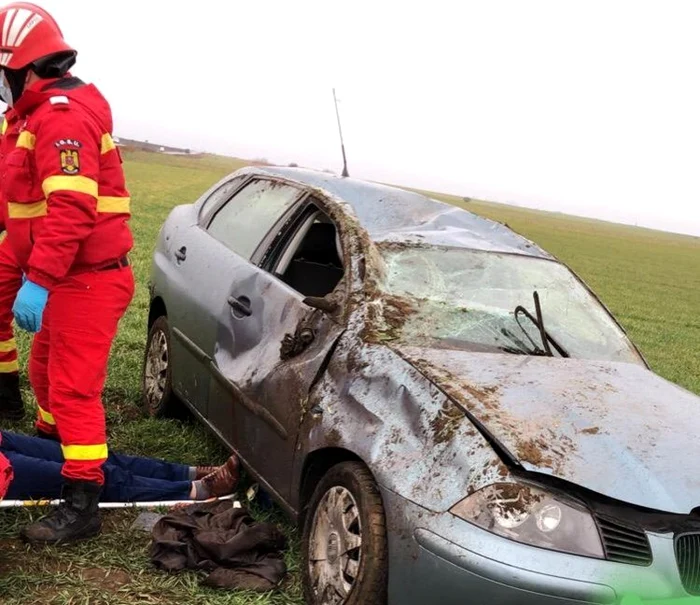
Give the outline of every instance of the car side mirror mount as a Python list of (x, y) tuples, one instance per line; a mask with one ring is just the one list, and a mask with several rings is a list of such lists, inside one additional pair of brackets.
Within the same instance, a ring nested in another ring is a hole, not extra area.
[(335, 302), (322, 297), (306, 297), (303, 301), (304, 304), (312, 308), (317, 309), (329, 314), (333, 314), (337, 309), (339, 305)]

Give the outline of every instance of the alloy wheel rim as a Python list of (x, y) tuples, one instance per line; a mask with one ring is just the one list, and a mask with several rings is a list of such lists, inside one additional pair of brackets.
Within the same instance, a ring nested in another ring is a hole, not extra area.
[(309, 574), (313, 590), (319, 602), (331, 605), (340, 605), (345, 602), (356, 583), (360, 568), (362, 539), (362, 528), (358, 505), (351, 492), (344, 487), (334, 486), (325, 493), (314, 513), (309, 543)]
[(146, 397), (150, 411), (157, 410), (163, 399), (167, 383), (167, 375), (169, 356), (167, 341), (166, 337), (163, 331), (158, 331), (154, 336), (150, 343), (146, 358), (145, 376), (144, 383)]

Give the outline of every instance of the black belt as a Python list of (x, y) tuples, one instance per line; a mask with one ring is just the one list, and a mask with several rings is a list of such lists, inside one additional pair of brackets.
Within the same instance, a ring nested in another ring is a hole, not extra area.
[(100, 271), (115, 270), (118, 269), (128, 267), (130, 263), (128, 257), (124, 256), (114, 262), (100, 267), (95, 270)]

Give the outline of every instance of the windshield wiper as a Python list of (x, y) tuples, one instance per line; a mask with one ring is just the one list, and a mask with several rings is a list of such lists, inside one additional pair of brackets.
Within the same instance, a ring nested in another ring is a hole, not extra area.
[(499, 348), (507, 353), (541, 356), (546, 355), (546, 352), (541, 349), (530, 337), (526, 332), (525, 334), (530, 342), (531, 346), (526, 343), (504, 327), (500, 328), (500, 333), (511, 341), (516, 347), (504, 345)]
[(534, 290), (533, 295), (536, 313), (536, 317), (531, 314), (527, 309), (520, 305), (514, 310), (515, 319), (519, 326), (528, 337), (529, 335), (518, 319), (519, 314), (523, 314), (538, 328), (544, 349), (544, 355), (553, 356), (552, 350), (550, 344), (554, 347), (561, 356), (566, 358), (570, 357), (569, 353), (550, 335), (546, 332), (538, 292)]

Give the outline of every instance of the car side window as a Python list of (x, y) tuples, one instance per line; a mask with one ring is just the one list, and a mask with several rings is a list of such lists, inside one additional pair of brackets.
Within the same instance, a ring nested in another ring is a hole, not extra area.
[(207, 224), (222, 202), (229, 198), (240, 186), (247, 177), (244, 175), (230, 179), (223, 183), (213, 191), (201, 205), (199, 212), (199, 222), (202, 226)]
[(331, 293), (339, 284), (345, 273), (341, 240), (335, 224), (329, 216), (318, 207), (311, 205), (296, 228), (290, 233), (282, 251), (271, 259), (269, 271), (279, 279), (304, 296), (323, 297)]
[(249, 260), (262, 240), (283, 214), (299, 197), (301, 190), (293, 186), (269, 180), (260, 179), (249, 183), (239, 191), (215, 214), (208, 227), (209, 233), (229, 248), (244, 258)]

